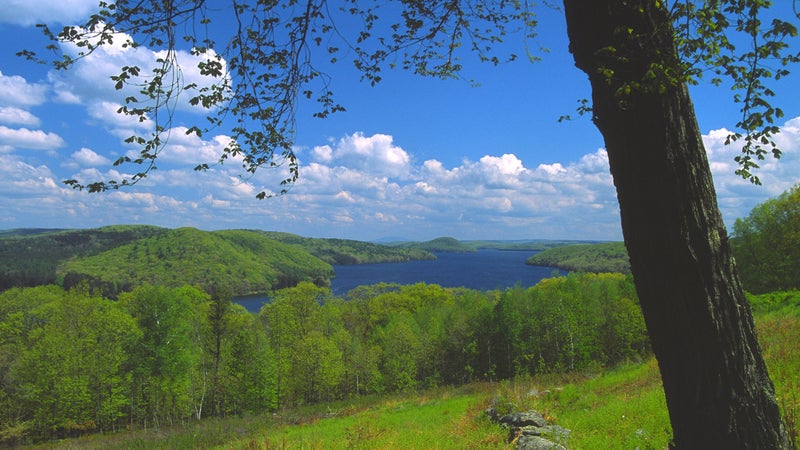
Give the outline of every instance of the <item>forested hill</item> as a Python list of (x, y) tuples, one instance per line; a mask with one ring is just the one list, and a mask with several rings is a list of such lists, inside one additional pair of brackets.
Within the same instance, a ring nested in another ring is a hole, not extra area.
[(470, 245), (451, 237), (440, 237), (429, 241), (421, 242), (412, 242), (397, 244), (398, 248), (418, 249), (430, 252), (472, 252), (476, 251), (476, 247)]
[(289, 234), (260, 231), (234, 230), (208, 232), (187, 228), (174, 230), (152, 226), (122, 225), (80, 230), (10, 230), (0, 233), (0, 290), (18, 286), (34, 286), (48, 284), (61, 284), (68, 287), (82, 281), (97, 285), (108, 295), (144, 282), (152, 283), (209, 285), (223, 280), (233, 284), (237, 294), (261, 292), (293, 285), (302, 279), (325, 285), (333, 274), (330, 264), (350, 264), (407, 261), (413, 259), (433, 259), (433, 254), (417, 249), (405, 249), (363, 242), (338, 239), (312, 239)]
[(75, 230), (19, 229), (0, 232), (0, 290), (16, 286), (32, 286), (55, 283), (58, 265), (70, 259), (94, 255), (137, 240), (165, 233), (168, 229), (151, 226), (125, 226), (121, 225), (93, 229)]
[(364, 264), (391, 262), (404, 262), (412, 260), (426, 260), (435, 259), (435, 255), (423, 249), (411, 247), (390, 246), (360, 241), (341, 239), (308, 238), (288, 233), (260, 231), (264, 235), (272, 239), (289, 244), (299, 245), (313, 255), (332, 265), (341, 265)]
[(556, 267), (566, 270), (580, 272), (591, 272), (598, 273), (605, 272), (630, 273), (630, 265), (626, 249), (623, 242), (608, 242), (604, 243), (564, 245), (548, 249), (533, 256), (526, 261), (526, 264)]
[(331, 266), (298, 247), (278, 242), (256, 232), (236, 230), (211, 232), (202, 231), (192, 228), (179, 228), (148, 238), (135, 241), (95, 255), (68, 261), (59, 268), (59, 275), (63, 277), (63, 285), (67, 288), (86, 281), (91, 286), (100, 288), (105, 293), (112, 296), (145, 283), (175, 287), (186, 285), (205, 287), (216, 285), (231, 286), (234, 294), (260, 293), (293, 286), (302, 281), (310, 281), (316, 284), (327, 284), (334, 271)]

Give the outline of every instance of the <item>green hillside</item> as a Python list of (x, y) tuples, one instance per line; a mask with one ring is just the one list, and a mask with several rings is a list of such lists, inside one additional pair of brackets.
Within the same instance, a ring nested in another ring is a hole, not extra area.
[(0, 290), (16, 286), (32, 286), (56, 283), (56, 268), (62, 263), (72, 258), (94, 255), (140, 239), (155, 236), (167, 232), (167, 229), (152, 226), (134, 225), (120, 225), (94, 229), (78, 230), (14, 229), (0, 233)]
[(260, 232), (269, 238), (286, 243), (299, 245), (313, 255), (330, 264), (343, 265), (380, 263), (389, 262), (404, 262), (412, 260), (424, 260), (435, 259), (434, 255), (424, 249), (409, 247), (401, 247), (384, 245), (360, 241), (341, 239), (308, 238), (288, 233), (276, 232)]
[(333, 272), (331, 266), (298, 247), (274, 241), (259, 233), (250, 231), (230, 231), (206, 232), (191, 228), (180, 228), (126, 244), (95, 255), (71, 260), (62, 265), (59, 270), (64, 286), (68, 288), (85, 281), (91, 286), (98, 287), (109, 296), (145, 283), (170, 286), (193, 285), (203, 287), (214, 285), (230, 285), (236, 295), (265, 292), (284, 287), (292, 286), (301, 281), (311, 281), (321, 285), (327, 283)]
[(404, 243), (397, 245), (401, 248), (412, 248), (424, 250), (430, 252), (473, 252), (477, 250), (476, 247), (460, 241), (451, 237), (440, 237), (429, 241), (421, 242)]
[(565, 245), (548, 249), (529, 258), (526, 263), (530, 265), (536, 265), (556, 267), (570, 271), (599, 273), (604, 272), (630, 273), (630, 265), (626, 249), (623, 242), (608, 242), (606, 243)]

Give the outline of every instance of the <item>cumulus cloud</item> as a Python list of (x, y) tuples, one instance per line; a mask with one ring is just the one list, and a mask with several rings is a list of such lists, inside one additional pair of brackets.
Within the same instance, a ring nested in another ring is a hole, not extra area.
[(61, 137), (54, 133), (45, 132), (40, 130), (30, 130), (26, 128), (13, 129), (0, 125), (0, 150), (5, 148), (7, 152), (13, 149), (46, 150), (52, 150), (60, 147), (64, 145), (64, 141)]
[[(409, 153), (393, 144), (390, 135), (365, 136), (357, 133), (338, 140), (335, 144), (317, 147), (312, 150), (312, 162), (302, 168), (300, 181), (292, 194), (303, 194), (304, 209), (318, 204), (317, 214), (325, 218), (325, 205), (339, 208), (335, 215), (327, 214), (332, 227), (342, 223), (342, 218), (347, 217), (365, 228), (376, 227), (390, 223), (415, 229), (442, 226), (458, 222), (473, 233), (486, 235), (499, 224), (505, 228), (513, 228), (516, 235), (538, 233), (556, 236), (582, 227), (594, 217), (602, 218), (604, 225), (596, 228), (604, 233), (618, 234), (617, 207), (605, 152), (601, 150), (573, 162), (544, 164), (532, 169), (526, 167), (522, 159), (515, 154), (485, 155), (476, 162), (466, 161), (455, 167), (446, 167), (439, 160), (427, 160), (415, 166)], [(403, 157), (392, 159), (385, 156), (392, 153)], [(394, 167), (387, 160), (398, 161)], [(549, 229), (540, 224), (548, 223)]]
[(70, 24), (76, 20), (85, 19), (89, 14), (98, 8), (98, 0), (39, 0), (35, 1), (25, 0), (9, 0), (3, 4), (3, 13), (0, 17), (0, 23), (5, 23), (28, 26), (40, 23), (53, 23)]
[(135, 132), (139, 132), (153, 128), (153, 123), (149, 120), (140, 120), (138, 117), (121, 114), (117, 112), (122, 106), (118, 103), (108, 101), (100, 100), (90, 103), (87, 107), (87, 112), (90, 117), (111, 128), (118, 137), (127, 137)]
[[(277, 229), (310, 236), (335, 236), (367, 240), (388, 235), (424, 239), (447, 234), (463, 238), (546, 238), (621, 239), (618, 207), (605, 149), (597, 149), (571, 161), (552, 160), (533, 165), (518, 153), (489, 154), (451, 166), (434, 159), (415, 164), (413, 154), (397, 146), (390, 135), (367, 136), (357, 132), (313, 149), (308, 156), (312, 161), (301, 165), (301, 179), (286, 196), (258, 202), (252, 196), (275, 185), (286, 174), (283, 168), (262, 170), (250, 177), (242, 178), (239, 163), (214, 166), (207, 172), (196, 173), (165, 160), (168, 166), (155, 172), (134, 189), (96, 197), (64, 190), (57, 178), (44, 167), (6, 163), (5, 171), (14, 170), (16, 175), (0, 172), (0, 176), (16, 180), (16, 188), (56, 195), (67, 214), (101, 220), (150, 223), (165, 226), (199, 226), (203, 228), (246, 228)], [(758, 187), (736, 177), (732, 160), (738, 150), (723, 144), (728, 131), (715, 129), (704, 135), (722, 210), (727, 222), (747, 214), (755, 204), (779, 193), (797, 182), (800, 168), (800, 117), (786, 122), (779, 137), (785, 155), (780, 162), (766, 161), (759, 173), (766, 186)], [(163, 155), (176, 161), (213, 157), (225, 143), (225, 137), (203, 140), (174, 130), (175, 138)], [(105, 161), (89, 148), (72, 153), (72, 159), (83, 164), (74, 176), (86, 179), (102, 179), (121, 175), (113, 170), (102, 172), (94, 165)]]
[[(181, 126), (171, 129), (169, 134), (167, 144), (160, 156), (161, 160), (184, 165), (190, 165), (193, 167), (200, 163), (211, 163), (215, 162), (220, 158), (225, 148), (231, 141), (229, 137), (222, 135), (217, 135), (208, 140), (203, 139), (194, 134), (186, 134), (187, 128)], [(238, 161), (235, 159), (230, 161), (233, 162)]]
[(88, 166), (92, 167), (101, 166), (106, 166), (111, 164), (110, 160), (88, 148), (82, 148), (71, 155), (74, 161), (81, 166)]
[(7, 106), (28, 107), (43, 104), (46, 98), (47, 86), (42, 84), (29, 84), (26, 79), (20, 76), (8, 76), (0, 72), (0, 106)]
[(40, 126), (40, 119), (26, 110), (14, 107), (6, 107), (0, 106), (0, 123), (4, 123), (13, 125), (34, 126)]
[(735, 174), (738, 165), (734, 159), (741, 151), (743, 142), (736, 142), (725, 146), (725, 141), (731, 132), (725, 129), (712, 130), (702, 137), (708, 153), (709, 161), (715, 183), (719, 205), (727, 224), (731, 224), (735, 219), (748, 215), (754, 206), (787, 190), (800, 181), (800, 117), (786, 121), (780, 128), (780, 133), (774, 138), (783, 153), (779, 160), (769, 156), (758, 162), (761, 167), (754, 172), (762, 182), (762, 186), (757, 186)]
[(392, 136), (384, 134), (376, 134), (368, 137), (358, 132), (342, 138), (331, 147), (330, 145), (319, 146), (312, 149), (312, 160), (319, 163), (334, 165), (339, 165), (361, 170), (368, 170), (373, 173), (385, 176), (404, 179), (409, 177), (411, 159), (409, 154), (399, 146), (394, 145)]

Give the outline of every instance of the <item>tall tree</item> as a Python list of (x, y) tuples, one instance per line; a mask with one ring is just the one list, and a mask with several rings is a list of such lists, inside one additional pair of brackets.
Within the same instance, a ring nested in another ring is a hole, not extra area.
[(593, 120), (603, 134), (620, 206), (624, 238), (652, 346), (660, 367), (676, 445), (680, 448), (774, 448), (789, 447), (770, 380), (762, 357), (749, 307), (735, 269), (725, 228), (717, 204), (709, 166), (676, 46), (676, 35), (668, 9), (659, 1), (564, 0), (572, 54), (578, 67), (587, 73), (592, 86)]
[(204, 395), (203, 382), (195, 380), (194, 371), (201, 361), (202, 347), (197, 330), (202, 320), (202, 307), (208, 300), (206, 295), (199, 290), (189, 287), (171, 289), (166, 287), (144, 286), (131, 292), (120, 295), (120, 301), (137, 323), (143, 334), (132, 353), (130, 371), (133, 377), (133, 392), (131, 396), (131, 420), (141, 420), (146, 428), (149, 423), (158, 426), (165, 421), (169, 423), (196, 415)]
[(223, 344), (231, 330), (228, 323), (230, 313), (232, 309), (232, 291), (229, 286), (214, 285), (208, 289), (210, 297), (210, 303), (208, 313), (208, 338), (206, 343), (211, 357), (211, 384), (209, 401), (212, 415), (221, 415), (224, 411), (223, 389), (220, 380), (220, 373), (223, 362)]
[[(783, 113), (770, 105), (765, 81), (789, 73), (780, 63), (797, 62), (800, 57), (788, 53), (784, 38), (798, 34), (795, 27), (777, 18), (764, 26), (759, 14), (772, 4), (767, 0), (676, 0), (669, 6), (660, 0), (563, 0), (575, 64), (588, 74), (593, 90), (590, 112), (604, 137), (619, 198), (624, 235), (644, 315), (663, 376), (676, 445), (683, 447), (774, 447), (787, 446), (774, 396), (755, 338), (752, 319), (734, 267), (687, 86), (706, 70), (728, 77), (742, 100), (741, 132), (730, 137), (744, 141), (739, 173), (757, 183), (756, 162), (768, 153), (781, 154), (770, 138), (777, 130), (771, 122)], [(338, 10), (324, 0), (297, 2), (232, 1), (231, 13), (218, 15), (237, 24), (224, 49), (216, 46), (208, 3), (194, 0), (140, 1), (121, 0), (101, 7), (82, 27), (67, 27), (49, 36), (76, 44), (78, 52), (55, 61), (61, 70), (103, 45), (112, 44), (118, 31), (129, 33), (124, 45), (137, 46), (137, 40), (166, 50), (154, 68), (124, 66), (113, 80), (120, 90), (135, 86), (120, 112), (142, 119), (158, 117), (152, 134), (131, 136), (128, 141), (142, 145), (139, 158), (123, 157), (116, 163), (138, 163), (144, 168), (130, 178), (104, 181), (67, 180), (68, 185), (97, 192), (132, 184), (151, 171), (169, 133), (172, 114), (155, 115), (159, 109), (173, 110), (180, 92), (190, 95), (189, 102), (209, 108), (212, 127), (233, 119), (232, 141), (219, 161), (241, 155), (246, 172), (288, 161), (289, 172), (283, 184), (291, 184), (300, 173), (291, 146), (298, 100), (307, 96), (320, 104), (315, 116), (322, 117), (343, 109), (334, 99), (326, 75), (313, 64), (314, 57), (334, 61), (346, 52), (368, 82), (377, 83), (384, 65), (397, 65), (421, 75), (449, 77), (460, 72), (459, 47), (469, 48), (482, 60), (496, 64), (516, 56), (496, 54), (492, 46), (503, 39), (511, 23), (529, 32), (536, 23), (526, 2), (439, 1), (400, 0), (398, 5), (381, 11), (378, 3), (346, 2)], [(205, 86), (183, 85), (175, 49), (187, 44), (200, 59), (200, 72), (219, 81)], [(336, 20), (355, 16), (361, 27), (338, 27)], [(738, 33), (750, 47), (738, 52), (730, 35)], [(774, 71), (762, 63), (766, 59), (778, 60)], [(200, 135), (205, 130), (195, 126), (188, 132)], [(37, 58), (32, 51), (22, 55)]]

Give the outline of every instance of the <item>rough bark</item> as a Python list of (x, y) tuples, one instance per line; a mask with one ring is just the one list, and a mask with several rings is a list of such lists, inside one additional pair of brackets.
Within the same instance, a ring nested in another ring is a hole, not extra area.
[(638, 294), (661, 374), (676, 448), (788, 448), (771, 380), (769, 379), (757, 340), (752, 317), (735, 269), (693, 106), (685, 83), (658, 78), (625, 92), (625, 83), (643, 81), (648, 70), (674, 66), (676, 58), (674, 31), (667, 12), (651, 0), (564, 0), (570, 43), (576, 65), (588, 74), (592, 87), (594, 122), (603, 134), (620, 206), (623, 233)]

